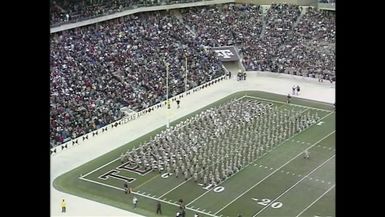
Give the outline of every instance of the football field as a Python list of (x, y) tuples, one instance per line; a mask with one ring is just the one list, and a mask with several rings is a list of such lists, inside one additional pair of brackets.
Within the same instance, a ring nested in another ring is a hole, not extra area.
[[(169, 174), (165, 171), (160, 172), (140, 168), (127, 163), (121, 163), (120, 154), (129, 150), (135, 150), (142, 145), (148, 142), (166, 128), (164, 127), (157, 129), (123, 146), (68, 172), (57, 178), (54, 182), (54, 187), (59, 190), (147, 216), (157, 216), (155, 212), (157, 201), (162, 203), (162, 216), (174, 217), (179, 208), (178, 200), (183, 199), (186, 209), (186, 216), (192, 216), (197, 213), (201, 216), (244, 216), (335, 216), (335, 114), (332, 105), (297, 98), (293, 98), (290, 104), (286, 103), (286, 96), (278, 95), (255, 91), (243, 91), (226, 97), (171, 123), (174, 128), (183, 121), (211, 108), (222, 105), (231, 101), (254, 101), (270, 105), (280, 110), (294, 110), (300, 113), (318, 114), (319, 119), (305, 129), (267, 148), (233, 175), (216, 184), (203, 184), (201, 180), (195, 183), (192, 177), (186, 179), (182, 176), (176, 177), (174, 173)], [(133, 192), (125, 195), (123, 184), (128, 181)], [(138, 206), (134, 208), (132, 202), (134, 196), (138, 198)], [(304, 150), (309, 150), (310, 158), (304, 159)], [(216, 164), (221, 162), (212, 162)]]

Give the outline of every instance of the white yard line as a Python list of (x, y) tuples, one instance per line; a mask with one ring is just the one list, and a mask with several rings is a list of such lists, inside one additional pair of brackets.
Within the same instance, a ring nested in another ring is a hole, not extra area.
[(158, 177), (158, 175), (155, 175), (155, 176), (150, 179), (149, 179), (141, 184), (135, 187), (134, 189), (138, 189), (144, 185), (148, 183)]
[(335, 154), (333, 155), (321, 164), (315, 168), (305, 176), (302, 178), (289, 188), (277, 197), (255, 214), (252, 216), (254, 217), (261, 213), (262, 212), (269, 207), (270, 207), (270, 205), (280, 198), (293, 188), (296, 186), (311, 174), (315, 172), (318, 169), (328, 162), (330, 160), (335, 157)]
[(93, 180), (87, 179), (83, 177), (80, 177), (80, 179), (86, 181), (97, 184), (102, 185), (108, 187), (114, 188), (115, 189), (125, 191), (123, 190), (125, 189), (121, 188), (107, 184), (99, 182)]
[(121, 158), (116, 158), (118, 159), (113, 160), (110, 162), (108, 162), (108, 163), (101, 166), (95, 169), (90, 172), (89, 172), (86, 174), (81, 176), (81, 178), (87, 176), (92, 173), (110, 164), (118, 160), (119, 159)]
[[(215, 215), (217, 214), (228, 206), (241, 197), (248, 192), (253, 188), (255, 187), (272, 175), (278, 171), (292, 161), (303, 154), (302, 150), (301, 152), (288, 161), (284, 164), (272, 172), (261, 180), (244, 192), (230, 202), (224, 206), (219, 210), (215, 213)], [(331, 135), (336, 131), (334, 129), (333, 131), (324, 137), (319, 140), (315, 143), (309, 147), (307, 148), (309, 149), (314, 146), (316, 145)]]
[(313, 205), (326, 194), (332, 189), (335, 187), (335, 184), (332, 186), (325, 192), (319, 197), (308, 206), (295, 217), (297, 217), (301, 215), (303, 213), (309, 208)]
[(163, 197), (177, 188), (182, 185), (189, 181), (191, 178), (190, 176), (190, 178), (184, 181), (175, 187), (165, 193), (160, 196), (161, 199)]
[(297, 97), (297, 98), (302, 100), (305, 101), (310, 102), (314, 102), (318, 104), (329, 105), (329, 106), (333, 106), (332, 103), (330, 103), (319, 101), (307, 99), (305, 98)]
[(258, 99), (266, 101), (274, 102), (279, 103), (290, 105), (300, 107), (311, 109), (323, 111), (327, 112), (331, 112), (331, 110), (327, 110), (313, 107), (301, 105), (295, 104), (287, 104), (286, 102), (274, 100), (262, 98), (260, 97), (250, 96), (248, 96), (246, 97)]

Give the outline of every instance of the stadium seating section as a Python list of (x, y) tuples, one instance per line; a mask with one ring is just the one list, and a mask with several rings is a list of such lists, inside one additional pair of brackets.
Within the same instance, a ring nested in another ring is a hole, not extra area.
[[(245, 69), (298, 75), (335, 80), (335, 12), (321, 11), (309, 8), (305, 10), (300, 7), (291, 5), (272, 5), (265, 13), (260, 6), (227, 4), (225, 5), (183, 9), (176, 13), (163, 11), (136, 14), (101, 23), (51, 34), (51, 50), (50, 57), (51, 77), (51, 112), (50, 116), (51, 128), (51, 147), (57, 146), (68, 140), (90, 132), (122, 118), (123, 114), (119, 109), (126, 107), (134, 111), (139, 111), (166, 100), (166, 71), (165, 62), (169, 63), (169, 96), (174, 96), (185, 91), (185, 59), (188, 65), (187, 88), (191, 89), (225, 74), (222, 64), (206, 46), (238, 46)], [(104, 0), (84, 1), (68, 1), (64, 6), (63, 1), (56, 0), (51, 8), (52, 23), (63, 21), (61, 14), (69, 14), (70, 19), (93, 16), (109, 13), (147, 1), (124, 0), (108, 1)]]

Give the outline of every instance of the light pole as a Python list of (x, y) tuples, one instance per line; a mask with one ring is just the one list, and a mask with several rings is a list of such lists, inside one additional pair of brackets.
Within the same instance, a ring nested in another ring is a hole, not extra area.
[(187, 55), (185, 55), (185, 94), (187, 91), (187, 72), (188, 74), (187, 65)]
[(164, 60), (162, 61), (164, 62), (166, 69), (166, 96), (167, 112), (167, 123), (166, 127), (169, 128), (169, 111), (170, 107), (169, 96), (169, 84), (168, 86), (169, 80), (168, 82), (169, 72), (168, 63)]

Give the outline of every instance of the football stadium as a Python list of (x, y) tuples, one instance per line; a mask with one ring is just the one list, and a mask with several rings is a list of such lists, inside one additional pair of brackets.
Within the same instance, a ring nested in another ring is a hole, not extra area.
[(335, 105), (336, 74), (335, 69), (335, 0), (206, 0), (185, 0), (179, 1), (153, 0), (50, 0), (50, 104), (51, 216), (143, 216), (192, 217), (319, 216), (335, 216), (335, 160), (336, 156)]

